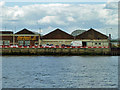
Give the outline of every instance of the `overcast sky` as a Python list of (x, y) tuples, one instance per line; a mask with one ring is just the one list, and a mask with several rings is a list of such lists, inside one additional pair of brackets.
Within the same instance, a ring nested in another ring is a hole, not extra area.
[(108, 33), (112, 34), (112, 38), (117, 38), (118, 34), (118, 3), (116, 2), (112, 2), (112, 0), (106, 1), (108, 0), (104, 0), (100, 2), (86, 2), (78, 2), (74, 2), (71, 0), (71, 2), (58, 2), (58, 0), (55, 2), (50, 2), (50, 0), (46, 0), (49, 2), (4, 2), (0, 2), (0, 6), (2, 6), (2, 14), (0, 18), (2, 21), (1, 20), (2, 25), (0, 28), (2, 30), (9, 30), (18, 31), (24, 28), (26, 28), (30, 30), (38, 32), (38, 29), (41, 28), (42, 32), (42, 34), (47, 34), (47, 33), (52, 31), (57, 28), (59, 28), (69, 33), (70, 33), (75, 30), (79, 29), (88, 30), (89, 28), (93, 28), (105, 34), (109, 34)]

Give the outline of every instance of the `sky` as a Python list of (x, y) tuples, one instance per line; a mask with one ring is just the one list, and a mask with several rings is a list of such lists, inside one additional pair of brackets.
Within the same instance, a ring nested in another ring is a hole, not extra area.
[(87, 30), (91, 28), (92, 28), (104, 34), (112, 34), (112, 38), (114, 39), (118, 38), (118, 4), (117, 0), (116, 2), (112, 0), (102, 0), (97, 2), (93, 2), (93, 0), (86, 0), (86, 2), (75, 0), (76, 1), (71, 0), (67, 0), (59, 2), (60, 1), (56, 0), (53, 3), (53, 0), (46, 0), (46, 2), (45, 2), (42, 0), (40, 1), (42, 2), (37, 1), (37, 0), (33, 2), (32, 0), (28, 2), (29, 1), (23, 2), (17, 2), (13, 0), (12, 1), (8, 0), (10, 1), (5, 0), (0, 2), (0, 6), (2, 11), (2, 13), (0, 13), (0, 23), (2, 23), (1, 27), (0, 25), (0, 30), (11, 30), (15, 32), (19, 31), (25, 28), (26, 28), (32, 31), (36, 31), (37, 32), (41, 30), (42, 32), (40, 33), (45, 34), (46, 34), (56, 29), (57, 28), (59, 28), (64, 31), (70, 34), (71, 34), (72, 31), (80, 29), (81, 30)]

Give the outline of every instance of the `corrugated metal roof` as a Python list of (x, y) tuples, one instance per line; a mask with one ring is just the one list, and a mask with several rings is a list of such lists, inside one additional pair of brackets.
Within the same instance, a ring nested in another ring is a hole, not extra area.
[(76, 35), (76, 39), (108, 39), (108, 36), (105, 35), (91, 28), (92, 29), (87, 30), (89, 31), (84, 32), (81, 34), (77, 36)]
[(35, 34), (35, 33), (29, 30), (24, 28), (24, 29), (14, 34)]
[(11, 31), (0, 31), (0, 34), (13, 34), (13, 32)]
[(59, 29), (57, 29), (43, 36), (42, 39), (71, 39), (75, 38), (71, 35)]

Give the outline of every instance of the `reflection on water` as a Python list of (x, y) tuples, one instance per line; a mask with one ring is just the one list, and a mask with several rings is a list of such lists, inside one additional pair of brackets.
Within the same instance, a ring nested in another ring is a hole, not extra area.
[(111, 88), (117, 87), (118, 83), (118, 71), (117, 73), (118, 67), (118, 57), (116, 56), (62, 56), (58, 57), (52, 56), (3, 56), (2, 60), (3, 64), (3, 88), (48, 88), (92, 88), (90, 87), (97, 88)]

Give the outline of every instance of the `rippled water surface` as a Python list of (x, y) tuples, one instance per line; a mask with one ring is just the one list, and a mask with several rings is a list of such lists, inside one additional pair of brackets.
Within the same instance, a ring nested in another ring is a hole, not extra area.
[(3, 85), (2, 83), (3, 88), (92, 88), (90, 87), (97, 88), (106, 88), (117, 87), (118, 83), (118, 57), (116, 56), (3, 56), (2, 59), (3, 77), (2, 75), (3, 81)]

